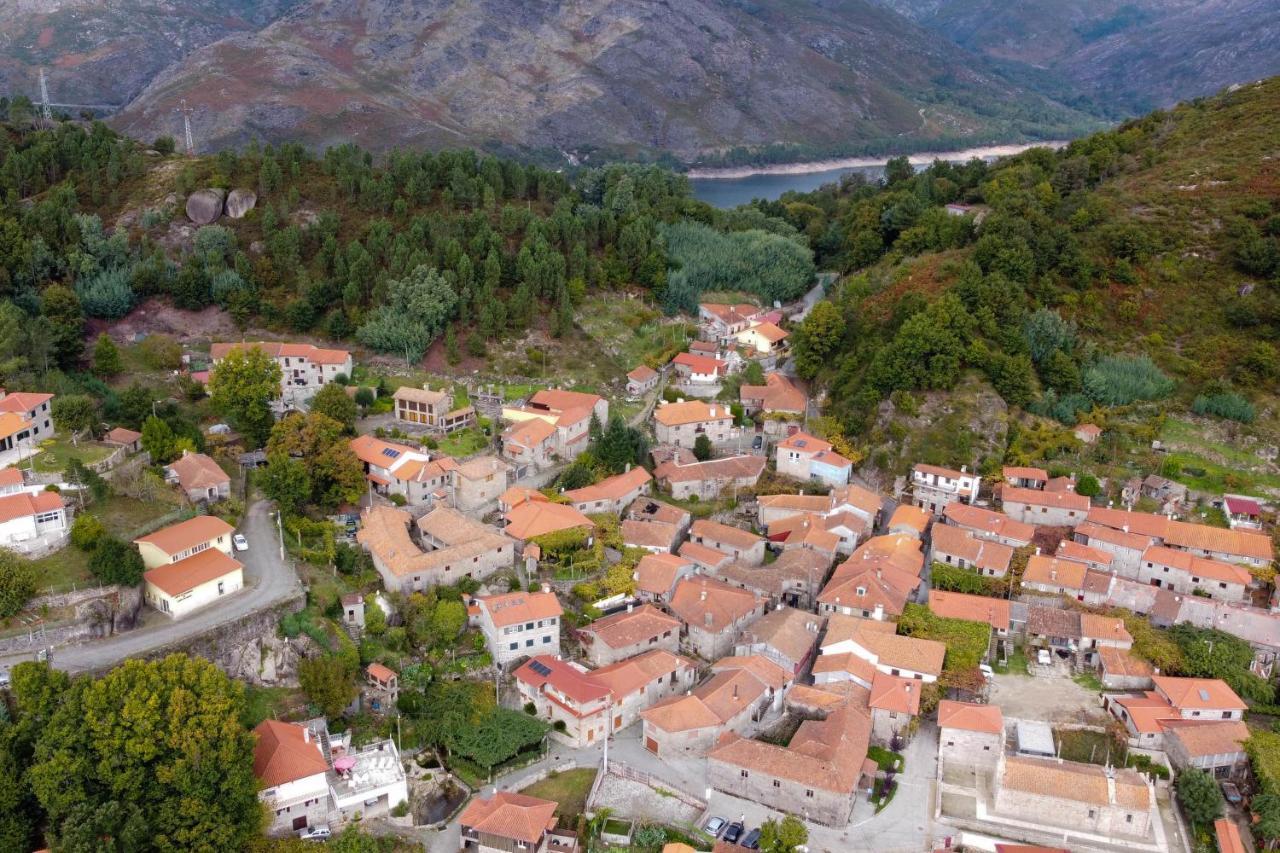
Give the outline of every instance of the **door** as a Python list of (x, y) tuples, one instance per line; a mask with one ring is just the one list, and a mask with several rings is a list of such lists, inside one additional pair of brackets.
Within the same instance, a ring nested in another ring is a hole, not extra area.
[(645, 737), (645, 748), (656, 755), (658, 752), (658, 743), (653, 737)]
[(292, 824), (292, 830), (297, 831), (302, 830), (307, 828), (307, 816), (302, 816), (293, 819)]

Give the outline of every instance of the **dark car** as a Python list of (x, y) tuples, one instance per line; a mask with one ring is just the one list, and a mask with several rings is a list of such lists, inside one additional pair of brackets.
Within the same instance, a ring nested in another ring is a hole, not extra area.
[(735, 845), (741, 837), (745, 829), (744, 825), (740, 822), (735, 821), (728, 826), (722, 837), (724, 841)]
[(756, 435), (753, 441), (752, 448), (755, 450), (760, 450), (763, 445), (763, 435)]
[(761, 831), (758, 827), (748, 833), (741, 843), (741, 846), (748, 849), (758, 849), (760, 843)]
[(1223, 781), (1221, 784), (1221, 789), (1225, 800), (1232, 805), (1239, 805), (1243, 800), (1242, 794), (1237, 786), (1233, 783), (1229, 781)]

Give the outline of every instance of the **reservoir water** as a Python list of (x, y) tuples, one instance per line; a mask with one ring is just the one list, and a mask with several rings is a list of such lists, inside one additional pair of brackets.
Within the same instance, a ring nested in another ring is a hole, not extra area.
[[(882, 178), (887, 158), (862, 157), (819, 162), (757, 167), (693, 170), (688, 173), (694, 196), (718, 208), (728, 208), (748, 203), (757, 198), (775, 200), (788, 191), (807, 192), (837, 181), (844, 175), (856, 172), (863, 173), (871, 182)], [(974, 157), (989, 160), (1012, 155), (1036, 146), (1059, 147), (1064, 142), (1042, 142), (1033, 144), (1017, 144), (982, 147), (949, 152), (930, 152), (910, 155), (909, 160), (918, 168), (938, 159), (954, 162), (963, 162)]]

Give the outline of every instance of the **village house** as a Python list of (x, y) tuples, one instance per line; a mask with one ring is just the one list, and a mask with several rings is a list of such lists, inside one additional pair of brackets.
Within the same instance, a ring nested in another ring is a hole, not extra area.
[(1115, 556), (1110, 552), (1079, 543), (1069, 539), (1062, 539), (1053, 555), (1059, 559), (1079, 562), (1092, 572), (1107, 573), (1111, 571)]
[(459, 816), (462, 850), (468, 853), (509, 853), (516, 850), (525, 853), (574, 853), (578, 848), (578, 838), (572, 830), (557, 828), (558, 819), (556, 813), (559, 803), (512, 792), (495, 791), (489, 798), (474, 797)]
[(1093, 424), (1080, 424), (1074, 428), (1073, 434), (1076, 439), (1086, 444), (1091, 444), (1097, 441), (1103, 431), (1101, 428)]
[(1226, 683), (1218, 679), (1182, 678), (1156, 675), (1152, 679), (1154, 689), (1139, 695), (1104, 694), (1104, 708), (1124, 724), (1131, 746), (1160, 751), (1165, 748), (1167, 731), (1180, 725), (1199, 724), (1209, 721), (1241, 721), (1247, 706)]
[(700, 338), (719, 344), (727, 344), (740, 332), (745, 330), (764, 313), (764, 309), (745, 303), (731, 304), (703, 303), (699, 305), (698, 316), (700, 324)]
[(828, 518), (804, 513), (778, 520), (770, 524), (767, 531), (769, 542), (781, 545), (784, 552), (792, 550), (803, 549), (812, 550), (823, 554), (830, 562), (841, 549), (842, 539), (841, 534), (827, 529)]
[(993, 577), (1002, 578), (1006, 576), (1013, 556), (1014, 548), (998, 542), (976, 538), (963, 528), (944, 524), (934, 525), (931, 537), (931, 562), (954, 566), (974, 571), (978, 574)]
[(976, 500), (979, 492), (981, 477), (968, 472), (964, 466), (958, 471), (934, 465), (921, 463), (913, 466), (911, 480), (913, 501), (915, 505), (936, 515), (941, 515), (949, 503), (956, 502), (971, 503)]
[(386, 590), (406, 594), (441, 585), (451, 585), (464, 578), (483, 580), (498, 571), (512, 567), (515, 556), (515, 543), (495, 528), (470, 518), (448, 506), (440, 505), (417, 520), (418, 542), (410, 533), (411, 513), (393, 507), (373, 506), (365, 512), (357, 540), (369, 554)]
[(1014, 488), (1006, 485), (1001, 491), (1001, 508), (1006, 515), (1020, 522), (1036, 525), (1073, 527), (1085, 519), (1091, 505), (1088, 497), (1068, 491), (1056, 491)]
[(771, 355), (783, 348), (790, 334), (772, 322), (762, 321), (754, 322), (745, 329), (736, 333), (734, 337), (738, 344), (751, 350), (760, 355)]
[(706, 435), (713, 444), (726, 444), (737, 434), (733, 427), (733, 414), (725, 404), (693, 400), (673, 403), (661, 401), (653, 413), (656, 440), (660, 444), (686, 448), (693, 448), (699, 436)]
[(1032, 467), (1006, 466), (1002, 468), (1002, 478), (1007, 486), (1023, 489), (1044, 490), (1049, 480), (1049, 475), (1044, 469)]
[(749, 417), (762, 412), (768, 414), (803, 415), (806, 410), (808, 398), (786, 375), (775, 372), (771, 372), (765, 375), (765, 385), (740, 385), (739, 396), (745, 412)]
[(686, 693), (661, 700), (639, 714), (643, 720), (642, 743), (647, 750), (661, 757), (685, 756), (701, 757), (728, 732), (749, 735), (757, 722), (780, 707), (790, 677), (785, 671), (763, 658), (740, 659), (731, 657), (718, 661), (711, 678)]
[(451, 457), (435, 455), (427, 451), (379, 439), (371, 435), (360, 435), (350, 440), (349, 446), (364, 468), (366, 479), (376, 493), (389, 496), (399, 494), (411, 505), (418, 505), (446, 497), (453, 482), (452, 474), (458, 466)]
[(700, 519), (692, 523), (689, 531), (691, 542), (728, 554), (736, 561), (749, 565), (759, 565), (763, 562), (766, 542), (764, 538), (745, 530), (705, 519)]
[(307, 725), (268, 719), (253, 729), (255, 737), (253, 768), (261, 787), (258, 795), (272, 819), (266, 829), (267, 834), (275, 836), (294, 834), (313, 826), (324, 825), (328, 823), (330, 765), (319, 740)]
[(635, 595), (641, 601), (661, 604), (669, 601), (677, 583), (682, 578), (695, 572), (694, 563), (680, 556), (665, 553), (646, 555), (636, 565), (633, 575), (635, 582)]
[(114, 427), (103, 436), (103, 443), (113, 446), (124, 448), (128, 454), (133, 454), (141, 451), (141, 441), (142, 433), (122, 427)]
[[(935, 682), (941, 673), (946, 646), (939, 642), (894, 634), (892, 626), (838, 614), (829, 617), (826, 634), (822, 640), (820, 661), (829, 655), (835, 657), (847, 654), (871, 665), (874, 671), (893, 676), (915, 679), (925, 683)], [(853, 680), (870, 689), (872, 682), (859, 674), (855, 668), (852, 673), (828, 670), (819, 674), (819, 666), (814, 666), (815, 683), (828, 683), (833, 680)]]
[(259, 349), (277, 364), (281, 371), (281, 404), (286, 407), (296, 406), (310, 400), (320, 388), (341, 376), (351, 377), (353, 368), (352, 355), (346, 350), (319, 348), (310, 344), (271, 342), (250, 343), (214, 343), (211, 347), (212, 370), (216, 372), (218, 364), (232, 352), (238, 350)]
[(581, 749), (600, 742), (637, 721), (641, 712), (661, 700), (688, 690), (696, 679), (697, 668), (693, 661), (665, 650), (653, 650), (594, 670), (548, 655), (535, 656), (518, 668), (514, 674), (521, 701), (535, 705), (537, 717), (558, 726), (563, 723), (563, 731), (553, 730), (553, 737), (571, 747)]
[(0, 547), (22, 554), (36, 555), (63, 547), (69, 535), (68, 514), (62, 494), (47, 491), (31, 492), (22, 491), (22, 472), (16, 469), (4, 469), (15, 472), (5, 478), (11, 483), (16, 482), (16, 486), (9, 486), (10, 491), (0, 496)]
[(748, 454), (712, 459), (701, 462), (682, 463), (676, 460), (665, 462), (655, 467), (654, 476), (661, 488), (667, 491), (677, 500), (685, 500), (691, 497), (696, 497), (701, 500), (713, 500), (729, 489), (748, 489), (755, 486), (766, 465), (766, 457)]
[(999, 706), (979, 704), (944, 699), (938, 705), (937, 716), (939, 731), (939, 761), (945, 773), (947, 768), (977, 769), (984, 772), (994, 772), (1005, 748), (1005, 730), (1002, 712)]
[(947, 505), (944, 510), (944, 519), (948, 524), (956, 527), (979, 539), (993, 541), (1015, 549), (1028, 546), (1032, 542), (1035, 532), (1034, 526), (1013, 520), (1004, 514), (958, 502), (954, 502)]
[(626, 390), (629, 398), (639, 398), (657, 387), (661, 376), (659, 372), (644, 364), (638, 366), (626, 374), (627, 378)]
[(797, 515), (820, 518), (824, 529), (839, 536), (838, 553), (850, 555), (873, 530), (879, 518), (882, 507), (881, 497), (854, 484), (836, 488), (828, 495), (766, 495), (757, 497), (757, 512), (759, 521), (770, 529), (770, 538), (774, 539), (773, 530), (776, 523), (785, 522), (785, 529), (793, 529)]
[(852, 473), (852, 463), (834, 451), (833, 444), (798, 431), (775, 446), (775, 464), (779, 474), (803, 481), (817, 480), (834, 487), (846, 485), (849, 481)]
[(166, 481), (177, 485), (187, 499), (195, 503), (213, 502), (230, 497), (230, 476), (209, 456), (184, 450), (182, 456), (165, 467), (165, 475)]
[(1098, 674), (1104, 689), (1116, 691), (1125, 690), (1146, 690), (1152, 686), (1153, 667), (1146, 661), (1133, 655), (1130, 651), (1104, 646), (1097, 650), (1096, 657)]
[(393, 392), (394, 416), (396, 421), (411, 428), (422, 427), (435, 434), (447, 434), (473, 426), (477, 423), (474, 406), (453, 407), (453, 396), (449, 391), (401, 386)]
[(1258, 499), (1241, 495), (1225, 494), (1222, 501), (1222, 508), (1228, 519), (1228, 524), (1231, 529), (1262, 530), (1262, 509)]
[(56, 434), (51, 413), (51, 401), (54, 395), (44, 393), (16, 392), (6, 393), (5, 389), (0, 388), (0, 465), (12, 465), (38, 452), (40, 443)]
[(144, 563), (144, 600), (154, 608), (174, 618), (182, 617), (242, 588), (244, 584), (243, 566), (231, 557), (233, 526), (214, 516), (197, 516), (134, 540)]
[(1148, 544), (1159, 544), (1199, 556), (1231, 563), (1240, 563), (1259, 568), (1270, 564), (1274, 556), (1270, 537), (1264, 534), (1243, 530), (1226, 529), (1174, 520), (1166, 516), (1102, 507), (1093, 507), (1088, 514), (1088, 522), (1147, 537), (1154, 541)]
[(909, 535), (919, 539), (923, 539), (932, 519), (932, 515), (920, 508), (907, 504), (902, 504), (895, 509), (887, 525), (887, 533), (892, 534), (900, 534)]
[(681, 352), (674, 357), (671, 363), (673, 371), (681, 384), (695, 386), (699, 385), (716, 386), (728, 375), (728, 365), (723, 361), (713, 357), (686, 352)]
[(596, 667), (606, 666), (653, 649), (662, 649), (673, 653), (678, 652), (682, 622), (649, 604), (644, 604), (638, 607), (627, 606), (626, 610), (602, 617), (578, 629), (578, 636), (588, 661)]
[(550, 422), (539, 418), (531, 418), (513, 423), (504, 430), (501, 436), (502, 455), (519, 466), (531, 466), (536, 469), (541, 470), (552, 466), (556, 460), (556, 426)]
[(1202, 770), (1216, 779), (1240, 778), (1247, 772), (1248, 758), (1244, 745), (1250, 735), (1249, 727), (1240, 719), (1210, 723), (1176, 724), (1167, 727), (1164, 740), (1165, 752), (1174, 768), (1179, 771), (1191, 768)]
[(912, 536), (898, 534), (873, 537), (858, 547), (847, 561), (837, 566), (818, 598), (820, 612), (859, 616), (879, 620), (900, 615), (908, 598), (919, 586), (923, 563), (920, 541)]
[(472, 597), (469, 612), (470, 623), (480, 628), (485, 637), (487, 646), (495, 662), (501, 666), (522, 657), (537, 655), (559, 656), (560, 652), (560, 620), (563, 610), (555, 594), (545, 590), (541, 592), (513, 592), (505, 594)]
[(787, 697), (787, 707), (803, 720), (786, 746), (745, 738), (738, 732), (726, 734), (707, 755), (708, 784), (713, 788), (792, 814), (803, 814), (808, 821), (841, 828), (849, 823), (857, 790), (864, 786), (866, 759), (872, 733), (865, 691), (842, 685), (835, 688), (796, 686)]
[(760, 566), (749, 566), (738, 563), (731, 563), (718, 569), (715, 576), (727, 583), (766, 597), (772, 605), (781, 604), (810, 611), (816, 607), (816, 599), (831, 561), (828, 556), (809, 549), (798, 548), (784, 551), (774, 562)]
[(623, 519), (668, 524), (678, 528), (682, 534), (687, 531), (691, 523), (692, 517), (688, 511), (650, 496), (643, 496), (635, 501), (626, 509)]
[(1023, 590), (1033, 590), (1053, 595), (1064, 595), (1082, 600), (1087, 569), (1083, 564), (1077, 562), (1044, 555), (1033, 555), (1028, 561), (1022, 580)]
[(767, 601), (760, 596), (703, 575), (692, 575), (678, 581), (669, 601), (669, 610), (684, 623), (686, 640), (689, 648), (705, 660), (714, 660), (729, 653), (740, 631), (763, 615)]
[(608, 477), (597, 483), (586, 487), (565, 492), (564, 496), (574, 508), (585, 514), (619, 514), (646, 491), (652, 477), (643, 467), (629, 467), (624, 473)]
[[(533, 394), (523, 406), (505, 406), (502, 411), (502, 419), (512, 425), (503, 432), (504, 456), (519, 463), (532, 462), (543, 468), (545, 463), (537, 461), (553, 454), (563, 461), (572, 461), (588, 446), (590, 425), (593, 415), (600, 425), (608, 424), (609, 402), (596, 394), (555, 389), (544, 389)], [(527, 427), (521, 430), (518, 425), (531, 420), (541, 420), (553, 428), (550, 438), (552, 446), (549, 454), (545, 446), (547, 430), (542, 427)], [(510, 451), (506, 450), (508, 441), (516, 446)]]
[(1150, 830), (1150, 813), (1155, 794), (1145, 777), (1133, 770), (1051, 759), (1001, 755), (996, 774), (994, 810), (996, 815), (1025, 820), (1027, 815), (1035, 815), (1037, 823), (1114, 838), (1146, 838)]
[(955, 619), (987, 625), (990, 630), (987, 647), (989, 656), (992, 650), (992, 641), (1002, 641), (1009, 639), (1012, 622), (1010, 602), (1006, 599), (1001, 599), (940, 590), (930, 590), (927, 604), (931, 612), (940, 618)]
[(465, 512), (475, 511), (497, 500), (507, 490), (512, 470), (510, 465), (493, 455), (483, 455), (458, 464), (453, 471), (453, 492), (451, 500), (455, 507)]
[(815, 614), (797, 610), (791, 607), (780, 606), (761, 617), (744, 629), (734, 648), (734, 655), (739, 656), (761, 655), (788, 671), (794, 679), (800, 675), (814, 656), (822, 621)]
[(872, 679), (868, 702), (871, 713), (873, 741), (882, 746), (888, 746), (907, 731), (913, 720), (919, 713), (922, 690), (920, 681), (913, 678), (887, 675), (877, 670)]
[(1156, 501), (1162, 506), (1170, 510), (1187, 501), (1188, 490), (1185, 485), (1156, 474), (1150, 474), (1143, 478), (1141, 486), (1141, 495)]
[(619, 525), (623, 543), (627, 547), (640, 548), (654, 554), (671, 553), (678, 545), (684, 532), (674, 524), (660, 522), (623, 519)]
[(1128, 579), (1136, 580), (1140, 576), (1142, 556), (1154, 541), (1151, 537), (1112, 528), (1086, 521), (1076, 527), (1072, 534), (1074, 542), (1109, 555), (1110, 559), (1108, 570)]
[(546, 500), (529, 500), (515, 506), (505, 514), (505, 526), (503, 532), (517, 540), (522, 549), (527, 541), (536, 537), (557, 532), (578, 529), (589, 535), (594, 528), (594, 523), (582, 513), (570, 505), (554, 503)]
[(0, 496), (15, 494), (24, 491), (25, 478), (22, 470), (18, 468), (9, 467), (11, 468), (0, 468)]
[(691, 541), (686, 541), (680, 545), (677, 551), (678, 555), (694, 564), (699, 570), (712, 573), (717, 572), (734, 561), (732, 555)]
[(1236, 602), (1246, 601), (1253, 578), (1248, 570), (1241, 566), (1195, 556), (1190, 553), (1161, 546), (1151, 546), (1143, 554), (1138, 580), (1150, 585), (1188, 594), (1201, 594), (1221, 601)]

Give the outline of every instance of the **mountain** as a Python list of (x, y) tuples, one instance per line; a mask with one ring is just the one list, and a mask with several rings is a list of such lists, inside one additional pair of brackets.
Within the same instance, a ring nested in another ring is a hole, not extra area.
[(1211, 93), (1234, 83), (1249, 82), (1280, 72), (1280, 4), (1267, 0), (1028, 0), (1012, 4), (995, 0), (880, 0), (885, 6), (991, 60), (1014, 79), (1071, 104), (1088, 97), (1096, 109), (1117, 114), (1128, 114)]
[(39, 95), (38, 68), (45, 68), (52, 102), (96, 106), (100, 114), (108, 107), (122, 105), (139, 93), (159, 72), (196, 49), (233, 33), (257, 30), (291, 8), (299, 0), (185, 0), (178, 2), (151, 0), (0, 0), (0, 93), (25, 94), (37, 101)]
[(798, 145), (812, 154), (862, 146), (945, 145), (980, 140), (1055, 137), (1085, 125), (1086, 117), (1007, 81), (975, 56), (884, 8), (863, 0), (581, 0), (572, 3), (519, 0), (313, 0), (256, 32), (239, 32), (202, 47), (159, 75), (114, 121), (119, 130), (144, 138), (173, 129), (173, 109), (182, 98), (195, 107), (195, 130), (204, 148), (255, 137), (323, 144), (351, 140), (376, 150), (395, 145), (453, 146), (467, 144), (528, 151), (649, 155), (664, 151), (689, 161), (739, 146)]

